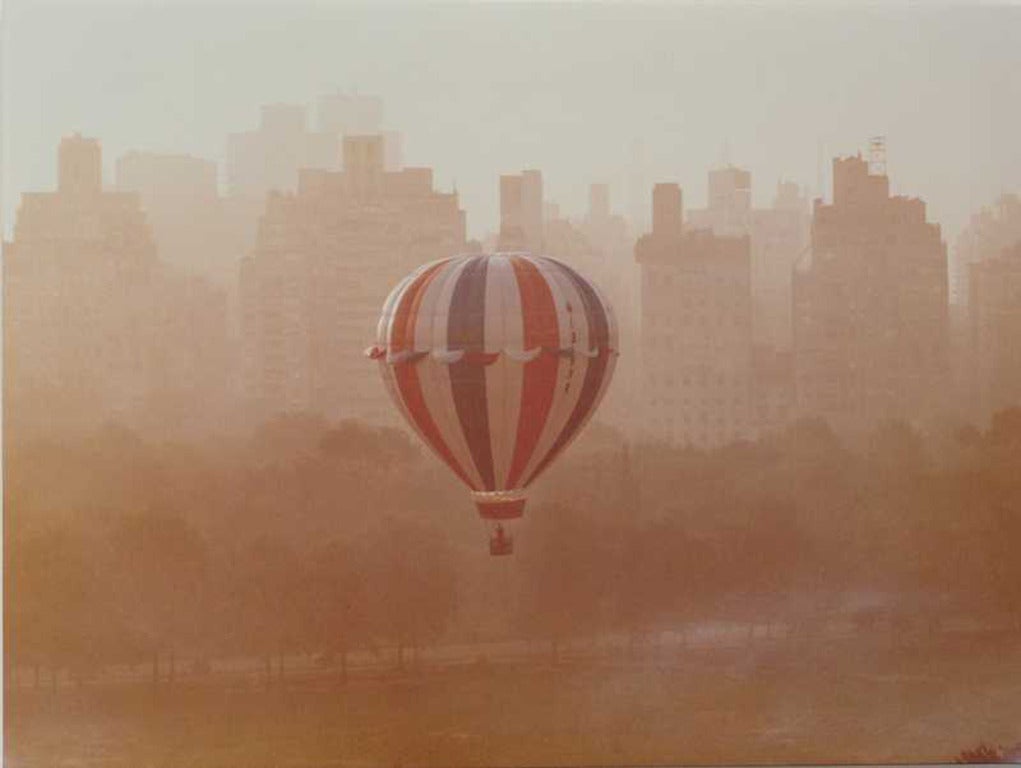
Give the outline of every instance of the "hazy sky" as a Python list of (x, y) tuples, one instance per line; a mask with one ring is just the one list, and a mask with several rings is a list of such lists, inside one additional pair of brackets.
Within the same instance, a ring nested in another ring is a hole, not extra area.
[(226, 134), (256, 126), (260, 103), (283, 102), (314, 104), (317, 95), (340, 88), (383, 96), (386, 126), (404, 131), (406, 164), (432, 166), (441, 189), (457, 183), (473, 237), (496, 227), (498, 175), (534, 166), (544, 172), (547, 194), (570, 215), (584, 211), (590, 181), (610, 181), (613, 208), (629, 211), (633, 171), (640, 161), (643, 200), (654, 181), (679, 180), (689, 207), (704, 203), (706, 170), (725, 156), (752, 171), (756, 201), (768, 204), (778, 178), (790, 178), (816, 191), (821, 159), (865, 149), (868, 136), (886, 134), (893, 190), (926, 199), (930, 215), (952, 237), (972, 210), (1021, 185), (1021, 5), (862, 5), (488, 4), (191, 3), (149, 2), (46, 4), (29, 0), (3, 0), (4, 231), (9, 234), (19, 193), (54, 187), (56, 145), (63, 134), (77, 130), (102, 141), (108, 183), (117, 157), (130, 149), (188, 153), (222, 160)]

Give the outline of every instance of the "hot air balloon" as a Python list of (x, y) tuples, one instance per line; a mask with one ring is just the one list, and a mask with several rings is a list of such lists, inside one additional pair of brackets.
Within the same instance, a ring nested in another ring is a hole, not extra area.
[(527, 487), (548, 468), (586, 424), (602, 398), (611, 379), (617, 354), (617, 324), (610, 306), (600, 291), (571, 267), (552, 258), (521, 253), (458, 255), (422, 266), (402, 280), (386, 299), (379, 322), (376, 343), (365, 352), (378, 363), (386, 386), (394, 402), (416, 432), (470, 490), (480, 516), (491, 525), (490, 553), (511, 554), (514, 544), (503, 523), (522, 517)]

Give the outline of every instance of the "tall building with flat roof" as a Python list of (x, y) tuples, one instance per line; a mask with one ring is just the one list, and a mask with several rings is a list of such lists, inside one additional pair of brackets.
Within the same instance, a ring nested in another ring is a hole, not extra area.
[(524, 233), (522, 201), (522, 179), (520, 175), (501, 175), (499, 181), (500, 221), (497, 249), (501, 251), (510, 251), (527, 250)]
[[(752, 226), (751, 172), (728, 164), (726, 167), (710, 170), (708, 176), (708, 206), (706, 210), (710, 219), (708, 227), (721, 236), (741, 237), (749, 234)], [(698, 215), (692, 211), (693, 221), (697, 222)]]
[(543, 187), (541, 172), (537, 170), (525, 170), (521, 174), (501, 176), (499, 185), (500, 203), (500, 230), (498, 242), (499, 250), (506, 251), (521, 250), (540, 255), (544, 250), (544, 210)]
[(634, 253), (640, 269), (640, 356), (641, 360), (640, 415), (643, 436), (649, 440), (708, 449), (756, 434), (750, 404), (752, 353), (750, 274), (750, 247), (748, 237), (721, 237), (706, 229), (682, 230), (681, 188), (674, 184), (659, 184), (653, 192), (653, 232), (638, 239)]
[(793, 273), (796, 262), (809, 248), (811, 220), (808, 203), (799, 186), (791, 182), (779, 182), (770, 208), (753, 208), (751, 212), (751, 224), (753, 331), (756, 344), (789, 354), (793, 343), (791, 310)]
[(385, 172), (383, 138), (378, 135), (369, 135), (363, 136), (349, 135), (343, 137), (344, 176), (353, 196), (358, 199), (367, 201), (378, 198), (382, 191), (383, 177)]
[(169, 430), (209, 427), (212, 412), (223, 406), (226, 313), (223, 295), (206, 282), (181, 275), (159, 259), (156, 244), (137, 193), (103, 189), (100, 142), (75, 135), (60, 142), (57, 191), (23, 194), (12, 239), (4, 254), (4, 357), (5, 399), (11, 426), (41, 429), (55, 434), (113, 419), (133, 428), (158, 425)]
[[(597, 419), (612, 425), (626, 435), (632, 436), (635, 431), (633, 414), (638, 378), (638, 286), (639, 270), (634, 258), (635, 238), (625, 217), (612, 211), (609, 186), (605, 184), (591, 184), (588, 211), (577, 227), (590, 245), (585, 257), (578, 265), (601, 289), (612, 305), (617, 319), (621, 359), (625, 363), (616, 368), (614, 383), (600, 407)], [(552, 238), (547, 234), (548, 248), (551, 255), (557, 255)]]
[(213, 161), (191, 156), (132, 151), (117, 158), (115, 184), (117, 191), (136, 193), (153, 233), (162, 260), (194, 275), (205, 276), (228, 290), (236, 280), (237, 264), (240, 254), (232, 251), (217, 182), (217, 164)]
[(833, 204), (816, 200), (811, 233), (811, 251), (796, 265), (793, 302), (795, 367), (798, 412), (827, 418), (837, 428), (848, 432), (867, 428), (884, 419), (924, 419), (942, 408), (948, 381), (948, 288), (946, 249), (938, 225), (926, 222), (924, 202), (916, 198), (890, 197), (888, 177), (870, 173), (867, 161), (858, 156), (833, 160)]
[(118, 191), (136, 193), (154, 239), (159, 259), (169, 267), (181, 273), (181, 289), (192, 295), (200, 295), (202, 281), (207, 282), (221, 294), (225, 303), (228, 342), (224, 359), (217, 363), (229, 381), (229, 390), (236, 392), (239, 386), (238, 323), (238, 268), (257, 215), (250, 200), (220, 197), (218, 190), (218, 168), (214, 161), (191, 156), (131, 151), (117, 158), (115, 187)]
[(259, 127), (255, 130), (229, 134), (227, 144), (227, 186), (229, 195), (261, 199), (270, 191), (294, 191), (298, 181), (298, 173), (302, 168), (336, 169), (340, 160), (339, 134), (332, 131), (311, 132), (307, 130), (307, 110), (303, 105), (281, 104), (261, 106)]
[(65, 196), (78, 195), (88, 197), (93, 196), (102, 191), (102, 165), (100, 144), (97, 139), (82, 137), (79, 133), (62, 139), (58, 148), (58, 191)]
[(1015, 194), (1000, 195), (993, 205), (984, 207), (978, 212), (972, 215), (968, 224), (956, 239), (951, 269), (951, 303), (966, 310), (970, 297), (969, 283), (971, 265), (990, 259), (999, 259), (1003, 250), (1021, 240), (1021, 197)]
[(403, 137), (400, 131), (383, 129), (384, 105), (382, 98), (372, 95), (337, 91), (319, 97), (317, 104), (317, 131), (321, 134), (335, 137), (377, 135), (382, 135), (384, 151), (384, 171), (393, 172), (400, 170), (403, 165)]
[(680, 238), (682, 230), (683, 210), (682, 192), (678, 184), (672, 183), (658, 183), (653, 187), (652, 204), (653, 209), (652, 220), (652, 234), (662, 242), (672, 241)]
[(957, 238), (951, 263), (950, 295), (953, 360), (959, 417), (974, 421), (985, 421), (992, 411), (1010, 400), (1011, 382), (1009, 354), (1002, 345), (998, 319), (1003, 320), (1006, 336), (1018, 330), (1013, 324), (1010, 309), (1001, 301), (1010, 295), (1015, 276), (1011, 249), (1021, 242), (1021, 197), (1007, 193), (971, 216), (969, 223)]
[(384, 170), (388, 172), (395, 172), (401, 170), (404, 164), (403, 155), (403, 134), (395, 130), (387, 130), (382, 132), (384, 149)]
[(132, 150), (118, 158), (116, 164), (116, 185), (119, 190), (137, 192), (142, 200), (164, 197), (182, 198), (187, 197), (206, 203), (218, 197), (218, 169), (215, 161), (187, 155), (143, 152)]
[(1021, 407), (1021, 291), (1021, 237), (1010, 246), (1002, 249), (998, 257), (987, 257), (969, 264), (968, 355), (966, 359), (972, 378), (971, 394), (972, 416), (985, 423), (994, 412), (1009, 407)]
[(751, 245), (751, 284), (753, 308), (753, 331), (756, 345), (789, 352), (792, 344), (791, 317), (791, 283), (794, 263), (808, 248), (810, 221), (807, 203), (798, 186), (789, 182), (779, 182), (772, 206), (768, 208), (753, 208), (751, 194), (752, 177), (749, 171), (732, 166), (710, 170), (708, 177), (708, 206), (688, 212), (688, 227), (709, 229), (717, 235), (734, 237), (749, 236)]
[(243, 261), (241, 279), (243, 353), (246, 389), (254, 418), (261, 419), (283, 412), (317, 412), (331, 419), (357, 418), (380, 423), (394, 423), (394, 414), (373, 368), (361, 354), (374, 337), (379, 313), (386, 296), (401, 278), (419, 265), (466, 250), (465, 216), (455, 195), (434, 191), (431, 168), (407, 168), (392, 174), (384, 170), (382, 137), (345, 137), (344, 171), (303, 170), (295, 194), (271, 194), (260, 222), (254, 252)]

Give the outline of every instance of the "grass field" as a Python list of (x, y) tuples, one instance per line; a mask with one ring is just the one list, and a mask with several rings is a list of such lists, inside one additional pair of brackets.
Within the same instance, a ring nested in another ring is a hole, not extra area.
[(415, 670), (398, 673), (356, 671), (345, 684), (311, 668), (295, 670), (285, 685), (266, 690), (257, 675), (217, 673), (201, 681), (184, 680), (157, 692), (144, 682), (93, 682), (82, 687), (65, 686), (54, 692), (24, 684), (8, 693), (5, 748), (8, 767), (91, 766), (534, 765), (946, 761), (976, 743), (1013, 744), (1021, 740), (1021, 651), (1016, 642), (977, 637), (914, 648), (906, 644), (843, 642), (809, 650), (780, 642), (752, 644), (746, 647), (649, 650), (637, 658), (609, 655), (569, 658), (554, 667), (544, 655), (485, 663), (441, 664), (424, 659)]

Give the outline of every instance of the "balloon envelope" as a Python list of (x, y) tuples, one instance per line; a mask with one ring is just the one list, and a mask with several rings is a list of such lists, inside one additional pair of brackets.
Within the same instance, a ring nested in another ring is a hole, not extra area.
[(398, 408), (425, 442), (471, 490), (482, 517), (503, 519), (521, 516), (525, 488), (548, 467), (585, 425), (602, 398), (611, 379), (617, 353), (617, 324), (610, 306), (603, 295), (574, 269), (552, 258), (513, 253), (457, 256), (425, 265), (401, 281), (386, 300), (378, 327), (377, 342), (366, 353), (378, 361), (385, 384)]

